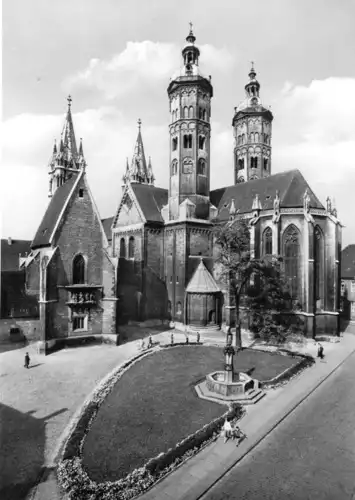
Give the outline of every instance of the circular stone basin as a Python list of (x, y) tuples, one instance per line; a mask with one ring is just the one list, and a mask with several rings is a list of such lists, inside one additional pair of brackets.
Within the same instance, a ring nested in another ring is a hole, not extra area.
[(233, 381), (228, 383), (227, 378), (227, 373), (225, 372), (219, 371), (208, 374), (206, 378), (206, 385), (209, 391), (226, 396), (237, 395), (243, 396), (247, 391), (258, 388), (259, 384), (258, 382), (247, 375), (247, 374), (240, 372), (233, 373)]

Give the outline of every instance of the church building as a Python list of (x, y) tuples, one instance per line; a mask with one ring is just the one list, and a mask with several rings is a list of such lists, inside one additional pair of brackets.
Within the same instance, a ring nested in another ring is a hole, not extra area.
[(59, 144), (54, 146), (49, 165), (49, 204), (31, 246), (31, 253), (21, 261), (26, 273), (26, 290), (38, 299), (44, 350), (48, 350), (60, 339), (83, 335), (102, 335), (119, 343), (120, 326), (128, 323), (151, 324), (165, 320), (181, 330), (203, 328), (223, 331), (235, 323), (235, 309), (229, 287), (220, 281), (216, 271), (216, 249), (213, 238), (214, 222), (224, 223), (240, 216), (250, 221), (251, 253), (257, 257), (268, 254), (277, 254), (283, 257), (286, 275), (302, 330), (309, 338), (320, 332), (336, 334), (339, 330), (339, 310), (341, 225), (329, 199), (324, 207), (298, 169), (272, 175), (272, 113), (260, 100), (260, 86), (253, 66), (249, 73), (249, 80), (245, 86), (245, 99), (235, 110), (231, 118), (234, 148), (230, 153), (233, 158), (234, 185), (212, 190), (210, 185), (211, 163), (210, 155), (213, 88), (211, 78), (202, 75), (199, 66), (200, 52), (191, 28), (182, 51), (182, 68), (172, 78), (167, 88), (170, 116), (169, 132), (170, 150), (166, 165), (170, 172), (168, 189), (155, 186), (152, 160), (145, 155), (140, 119), (133, 157), (127, 163), (122, 182), (121, 200), (113, 217), (101, 220), (86, 178), (87, 166), (82, 143), (77, 147), (69, 97), (67, 115)]

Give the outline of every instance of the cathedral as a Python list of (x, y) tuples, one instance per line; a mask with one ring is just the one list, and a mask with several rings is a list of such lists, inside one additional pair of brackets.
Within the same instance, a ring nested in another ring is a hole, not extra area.
[(179, 330), (198, 329), (221, 330), (221, 336), (227, 327), (235, 325), (235, 306), (228, 285), (220, 281), (216, 271), (216, 250), (213, 237), (213, 225), (242, 217), (250, 222), (251, 253), (254, 257), (275, 253), (283, 257), (285, 274), (296, 307), (293, 316), (298, 318), (304, 335), (312, 337), (319, 333), (337, 334), (339, 330), (339, 306), (341, 225), (328, 198), (324, 207), (298, 169), (272, 175), (272, 112), (261, 102), (260, 87), (254, 67), (249, 72), (244, 101), (235, 109), (232, 117), (234, 185), (211, 190), (210, 177), (211, 113), (213, 93), (212, 79), (201, 74), (199, 66), (200, 52), (191, 27), (182, 51), (182, 65), (180, 71), (172, 77), (167, 89), (170, 117), (169, 131), (170, 150), (166, 165), (170, 172), (168, 189), (156, 186), (151, 159), (145, 156), (140, 119), (132, 160), (128, 161), (122, 181), (121, 200), (113, 217), (101, 220), (86, 177), (87, 165), (82, 142), (77, 146), (72, 117), (70, 96), (61, 140), (54, 146), (49, 165), (49, 204), (32, 242), (30, 254), (19, 260), (26, 277), (26, 294), (37, 298), (40, 324), (38, 331), (43, 351), (48, 352), (66, 338), (76, 336), (101, 336), (115, 343), (119, 343), (120, 327), (125, 324), (150, 325), (165, 321)]

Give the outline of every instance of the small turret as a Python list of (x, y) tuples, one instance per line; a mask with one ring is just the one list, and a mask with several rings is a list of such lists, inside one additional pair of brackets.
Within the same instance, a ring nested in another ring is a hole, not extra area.
[(141, 131), (141, 121), (139, 118), (138, 123), (138, 134), (131, 163), (130, 167), (127, 159), (126, 167), (126, 171), (122, 179), (124, 183), (131, 182), (129, 183), (154, 184), (154, 178), (150, 157), (148, 166), (147, 166), (143, 143)]

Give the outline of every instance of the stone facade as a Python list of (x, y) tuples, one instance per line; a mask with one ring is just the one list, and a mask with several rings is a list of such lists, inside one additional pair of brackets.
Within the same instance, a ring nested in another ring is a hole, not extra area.
[[(40, 334), (45, 346), (50, 348), (56, 340), (81, 335), (119, 335), (120, 325), (132, 323), (172, 321), (176, 327), (184, 329), (188, 326), (226, 329), (235, 325), (235, 303), (228, 284), (222, 282), (212, 230), (215, 222), (224, 223), (241, 216), (250, 222), (251, 253), (256, 257), (268, 254), (284, 256), (286, 276), (289, 282), (297, 312), (284, 320), (297, 322), (304, 334), (311, 337), (319, 333), (337, 333), (339, 329), (339, 312), (341, 225), (329, 200), (324, 208), (298, 170), (271, 175), (271, 129), (273, 117), (270, 111), (261, 104), (255, 70), (250, 71), (245, 103), (237, 108), (233, 118), (235, 183), (231, 186), (210, 191), (210, 122), (213, 91), (210, 77), (203, 76), (199, 69), (199, 50), (191, 30), (182, 53), (183, 69), (169, 81), (168, 92), (171, 119), (169, 127), (170, 145), (170, 172), (169, 189), (155, 187), (151, 158), (147, 163), (144, 151), (140, 119), (138, 134), (131, 163), (127, 163), (123, 179), (121, 200), (113, 218), (101, 221), (86, 179), (83, 145), (77, 151), (70, 107), (70, 101), (59, 150), (55, 145), (49, 168), (51, 201), (33, 242), (31, 252), (21, 264), (26, 273), (27, 292), (38, 299), (40, 314)], [(248, 326), (247, 311), (243, 321)]]

